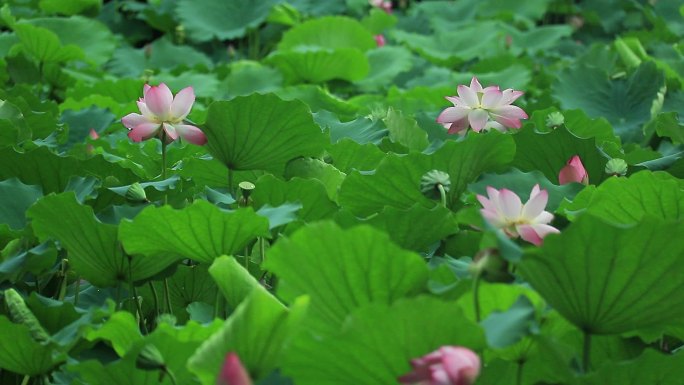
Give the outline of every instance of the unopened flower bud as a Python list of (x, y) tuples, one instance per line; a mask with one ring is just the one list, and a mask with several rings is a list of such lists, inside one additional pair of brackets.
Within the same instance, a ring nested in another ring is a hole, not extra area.
[(440, 185), (445, 193), (449, 192), (451, 184), (449, 174), (442, 171), (436, 170), (431, 170), (422, 176), (421, 181), (421, 190), (424, 194), (430, 198), (437, 199), (441, 197), (440, 190)]
[(152, 344), (146, 344), (140, 351), (138, 356), (136, 360), (136, 368), (144, 370), (165, 370), (165, 363), (162, 354), (156, 346)]
[(622, 159), (617, 158), (613, 158), (608, 161), (605, 167), (605, 172), (610, 175), (618, 176), (622, 176), (626, 175), (628, 167), (627, 163)]
[(564, 124), (564, 118), (563, 114), (557, 111), (554, 111), (549, 114), (546, 119), (546, 126), (549, 128), (555, 128), (559, 126)]
[(125, 197), (129, 202), (133, 203), (137, 203), (148, 202), (145, 191), (141, 184), (136, 182), (129, 186), (126, 192)]

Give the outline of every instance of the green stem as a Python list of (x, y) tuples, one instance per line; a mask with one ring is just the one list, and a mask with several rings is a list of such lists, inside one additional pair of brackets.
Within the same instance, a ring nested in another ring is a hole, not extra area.
[[(162, 181), (167, 179), (167, 151), (166, 134), (162, 129), (161, 139), (162, 143), (161, 153), (162, 157), (161, 166), (161, 177)], [(164, 191), (163, 198), (164, 202), (163, 203), (164, 205), (168, 204), (168, 196), (166, 191)]]
[(441, 202), (443, 206), (443, 207), (447, 208), (446, 193), (445, 189), (444, 189), (443, 185), (438, 183), (437, 186), (438, 189), (440, 194)]
[(76, 282), (74, 298), (74, 307), (76, 307), (78, 303), (80, 292), (80, 280), (81, 282), (80, 276), (77, 276), (76, 278)]
[(480, 323), (481, 319), (481, 312), (479, 298), (480, 275), (481, 274), (477, 274), (474, 278), (473, 283), (473, 302), (476, 322)]
[(30, 376), (26, 375), (25, 375), (21, 383), (21, 385), (28, 385), (30, 378)]
[(144, 334), (148, 334), (148, 332), (145, 321), (140, 303), (138, 299), (137, 291), (132, 278), (132, 266), (131, 259), (129, 256), (128, 260), (129, 264), (129, 283), (133, 297), (133, 300), (135, 304), (137, 312), (140, 318), (140, 324), (141, 322)]
[(265, 262), (265, 238), (263, 237), (259, 237), (258, 239), (260, 251), (261, 260), (261, 264)]
[(516, 385), (522, 385), (523, 373), (523, 366), (524, 368), (525, 361), (520, 360), (520, 361), (517, 362), (516, 381)]
[(164, 293), (166, 304), (167, 313), (172, 314), (173, 314), (173, 311), (170, 298), (170, 291), (169, 287), (168, 278), (164, 278), (163, 282), (164, 284)]
[(58, 294), (58, 299), (59, 301), (63, 301), (66, 294), (67, 289), (68, 277), (67, 275), (68, 269), (66, 260), (62, 260), (62, 267), (61, 271), (62, 279), (60, 286), (60, 288)]
[(234, 191), (233, 190), (233, 170), (230, 168), (228, 168), (228, 191), (237, 201), (237, 197)]
[(150, 291), (151, 290), (153, 298), (155, 317), (159, 315), (159, 301), (157, 292), (155, 287), (151, 280), (150, 282), (149, 280)]
[(591, 341), (591, 335), (588, 331), (583, 331), (584, 336), (583, 347), (583, 361), (582, 368), (584, 373), (588, 373), (590, 369), (590, 363)]
[(115, 297), (116, 304), (116, 308), (117, 310), (120, 309), (121, 299), (121, 292), (122, 288), (121, 281), (117, 281), (117, 287)]
[(247, 271), (249, 271), (249, 248), (247, 245), (245, 248), (244, 256), (245, 260), (244, 262), (244, 266)]
[(170, 369), (166, 368), (164, 371), (168, 374), (170, 380), (173, 385), (177, 385), (177, 381), (174, 374), (173, 373)]

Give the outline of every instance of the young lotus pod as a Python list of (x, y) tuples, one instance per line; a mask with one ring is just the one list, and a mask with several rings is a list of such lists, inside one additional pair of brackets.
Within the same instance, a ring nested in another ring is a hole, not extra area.
[(608, 161), (605, 167), (605, 173), (615, 176), (622, 176), (626, 175), (628, 168), (627, 163), (622, 159), (617, 158), (613, 158)]
[(451, 183), (449, 174), (442, 171), (436, 170), (431, 170), (422, 176), (421, 181), (421, 190), (423, 194), (430, 198), (435, 199), (441, 198), (440, 187), (444, 190), (444, 193), (448, 193), (450, 189)]
[(13, 322), (22, 324), (28, 327), (31, 335), (36, 342), (45, 342), (49, 340), (50, 336), (40, 323), (36, 317), (26, 305), (23, 298), (21, 296), (15, 289), (11, 288), (4, 291), (5, 301), (10, 312), (10, 316)]

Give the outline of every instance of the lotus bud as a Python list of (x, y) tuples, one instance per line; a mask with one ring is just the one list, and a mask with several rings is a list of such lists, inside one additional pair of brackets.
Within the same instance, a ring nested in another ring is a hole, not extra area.
[(481, 366), (481, 362), (479, 356), (468, 348), (456, 346), (444, 346), (422, 357), (411, 360), (411, 364), (413, 371), (398, 378), (398, 381), (402, 384), (445, 385), (470, 385), (474, 383), (479, 374)]
[(219, 375), (217, 383), (219, 385), (252, 385), (252, 382), (247, 371), (240, 360), (237, 354), (233, 352), (229, 352), (226, 356)]
[(560, 185), (562, 185), (574, 182), (577, 183), (581, 183), (587, 185), (589, 181), (589, 177), (578, 155), (574, 155), (560, 171), (558, 176)]
[(165, 370), (165, 362), (162, 354), (156, 346), (152, 344), (146, 344), (140, 351), (138, 356), (136, 360), (136, 367), (143, 370)]
[(605, 167), (605, 172), (610, 175), (617, 176), (622, 176), (626, 175), (628, 167), (627, 163), (622, 159), (617, 158), (613, 158), (608, 161)]
[(138, 181), (130, 185), (125, 195), (126, 200), (132, 203), (137, 203), (148, 202), (145, 191), (141, 184)]

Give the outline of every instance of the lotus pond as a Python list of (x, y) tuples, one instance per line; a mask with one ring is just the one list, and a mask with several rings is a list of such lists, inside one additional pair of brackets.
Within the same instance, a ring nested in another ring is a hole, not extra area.
[(457, 0), (453, 1), (305, 0), (3, 0), (0, 15), (0, 384), (15, 385), (345, 385), (525, 385), (684, 384), (684, 8), (676, 0)]

